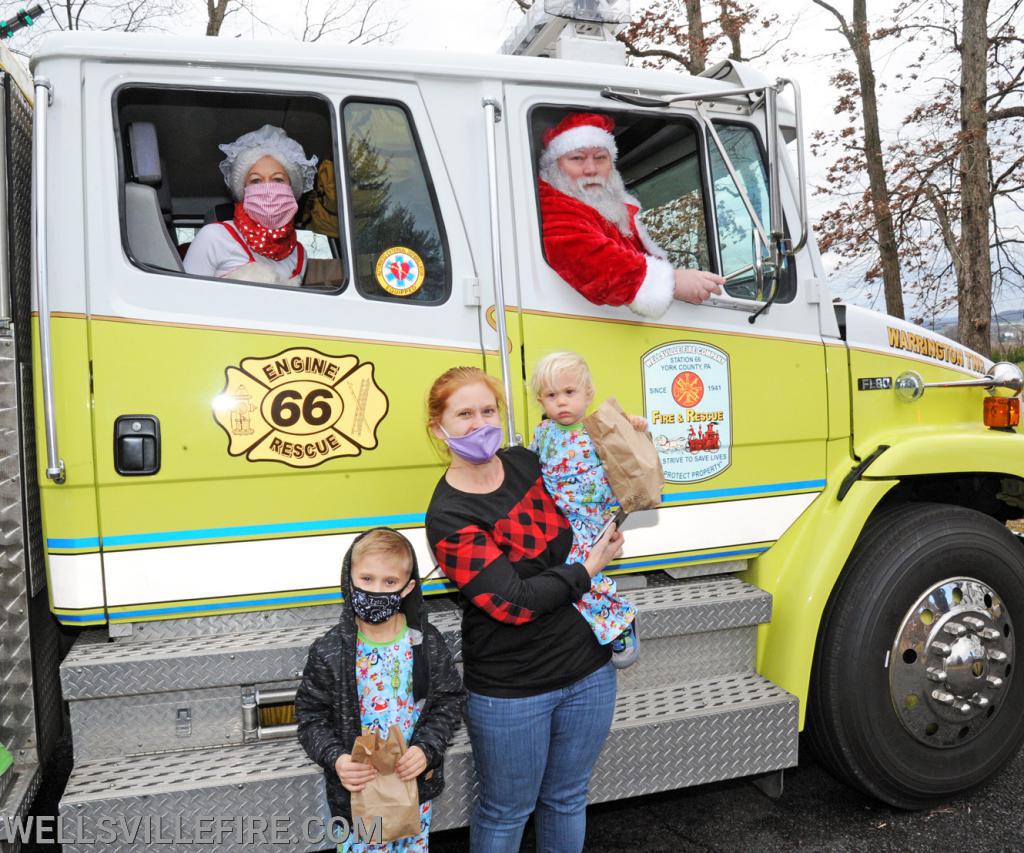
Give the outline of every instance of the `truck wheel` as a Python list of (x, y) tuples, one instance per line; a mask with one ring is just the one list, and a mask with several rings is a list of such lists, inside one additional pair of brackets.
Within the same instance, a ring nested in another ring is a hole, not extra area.
[(1002, 524), (976, 511), (942, 504), (907, 504), (884, 511), (866, 527), (832, 596), (819, 633), (809, 699), (809, 721), (812, 746), (836, 774), (868, 794), (894, 806), (910, 809), (927, 807), (988, 780), (1014, 756), (1024, 736), (1024, 676), (1016, 675), (1015, 630), (1024, 631), (1024, 548)]

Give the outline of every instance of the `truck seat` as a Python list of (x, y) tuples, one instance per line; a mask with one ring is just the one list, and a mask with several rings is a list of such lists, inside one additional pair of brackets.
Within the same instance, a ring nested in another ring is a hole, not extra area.
[[(132, 258), (148, 266), (174, 271), (183, 271), (183, 266), (177, 248), (168, 231), (164, 208), (170, 209), (170, 192), (163, 179), (155, 127), (152, 122), (135, 122), (127, 125), (131, 178), (125, 185), (125, 202), (128, 243)], [(161, 204), (161, 192), (165, 198)]]

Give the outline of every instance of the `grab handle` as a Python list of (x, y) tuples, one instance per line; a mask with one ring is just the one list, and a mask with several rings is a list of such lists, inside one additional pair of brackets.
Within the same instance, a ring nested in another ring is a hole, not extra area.
[(38, 314), (44, 423), (47, 459), (46, 477), (58, 485), (65, 481), (65, 465), (58, 452), (57, 432), (53, 386), (53, 364), (47, 270), (46, 189), (46, 140), (48, 107), (52, 102), (52, 86), (48, 79), (39, 77), (34, 80), (32, 223), (32, 267)]

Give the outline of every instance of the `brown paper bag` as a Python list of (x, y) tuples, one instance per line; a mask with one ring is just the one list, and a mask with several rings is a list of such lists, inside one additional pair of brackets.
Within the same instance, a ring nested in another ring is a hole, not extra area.
[(590, 415), (584, 418), (583, 422), (602, 462), (612, 491), (626, 513), (658, 507), (664, 482), (664, 475), (659, 455), (648, 433), (636, 431), (613, 396), (605, 401)]
[(394, 771), (397, 762), (407, 749), (400, 727), (392, 725), (389, 730), (387, 740), (383, 739), (375, 732), (357, 737), (351, 753), (353, 762), (368, 764), (376, 768), (380, 774), (368, 783), (362, 791), (350, 793), (352, 818), (362, 817), (365, 827), (371, 827), (377, 816), (381, 818), (382, 838), (373, 838), (373, 842), (390, 842), (405, 837), (417, 835), (421, 829), (419, 800), (416, 780), (402, 781)]

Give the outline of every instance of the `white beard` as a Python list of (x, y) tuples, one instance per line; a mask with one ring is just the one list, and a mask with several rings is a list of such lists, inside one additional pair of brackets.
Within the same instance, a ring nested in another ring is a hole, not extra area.
[(624, 236), (632, 236), (632, 230), (629, 211), (626, 206), (627, 192), (621, 176), (617, 169), (613, 168), (607, 178), (592, 176), (585, 179), (592, 186), (581, 186), (580, 179), (574, 180), (565, 175), (556, 162), (540, 169), (541, 178), (558, 190), (593, 208), (607, 220), (616, 226)]

